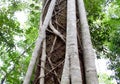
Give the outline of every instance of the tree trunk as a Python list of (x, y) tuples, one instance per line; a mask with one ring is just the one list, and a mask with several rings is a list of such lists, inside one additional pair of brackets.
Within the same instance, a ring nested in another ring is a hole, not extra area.
[[(40, 61), (36, 63), (36, 66), (35, 73), (33, 73), (34, 77), (33, 84), (40, 84), (40, 82), (42, 82), (41, 84), (98, 84), (97, 77), (94, 60), (94, 56), (92, 50), (92, 46), (90, 38), (89, 30), (86, 18), (85, 10), (83, 1), (81, 4), (81, 1), (83, 0), (56, 0), (55, 7), (52, 16), (51, 20), (50, 21), (50, 17), (48, 21), (47, 20), (47, 25), (45, 25), (46, 38), (46, 47), (45, 45), (42, 50), (42, 48), (40, 44), (38, 47), (40, 48), (38, 54), (38, 61)], [(44, 0), (42, 16), (42, 20), (43, 24), (40, 25), (42, 25), (41, 27), (42, 29), (44, 25), (49, 11), (50, 12), (49, 8), (53, 0)], [(46, 53), (46, 58), (44, 58), (44, 61), (42, 60), (41, 59), (43, 55), (43, 53)], [(42, 52), (42, 51), (44, 48), (45, 46), (46, 48), (46, 52)], [(80, 11), (83, 9), (85, 11)], [(30, 84), (28, 83), (23, 83), (26, 84)], [(54, 6), (53, 4), (52, 8)], [(44, 44), (45, 43), (41, 44), (44, 45)], [(79, 13), (78, 11), (79, 9)], [(83, 55), (84, 53), (84, 57)]]
[[(63, 76), (61, 82), (62, 80), (61, 84), (65, 84), (69, 84), (70, 83), (68, 82), (66, 83), (66, 79), (67, 78), (68, 81), (68, 79), (69, 78), (69, 80), (70, 81), (71, 81), (72, 84), (82, 84), (81, 68), (79, 61), (78, 49), (77, 34), (76, 14), (76, 7), (75, 2), (76, 4), (75, 0), (68, 0), (67, 3), (67, 28), (66, 43), (66, 50), (65, 65), (63, 70), (63, 74), (62, 74)], [(66, 67), (70, 67), (68, 68), (66, 70)], [(66, 75), (67, 74), (68, 74), (67, 77), (66, 78)], [(71, 77), (69, 77), (68, 77), (69, 75)], [(67, 73), (68, 71), (69, 73)]]
[(94, 52), (92, 46), (92, 41), (91, 43), (89, 28), (86, 16), (85, 7), (84, 9), (84, 4), (83, 0), (77, 0), (78, 2), (79, 15), (80, 19), (81, 29), (82, 37), (83, 49), (84, 59), (85, 69), (85, 73), (86, 83), (89, 84), (98, 84), (97, 73), (96, 71), (95, 60)]

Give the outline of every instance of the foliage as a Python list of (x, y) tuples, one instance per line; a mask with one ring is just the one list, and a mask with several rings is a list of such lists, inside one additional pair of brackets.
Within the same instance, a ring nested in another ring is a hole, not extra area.
[[(119, 67), (120, 61), (120, 44), (119, 46), (120, 40), (120, 36), (119, 38), (120, 32), (119, 33), (120, 29), (120, 8), (119, 10), (120, 6), (120, 1), (118, 0), (100, 0), (102, 1), (95, 0), (89, 1), (85, 0), (86, 4), (87, 11), (88, 15), (88, 19), (91, 32), (92, 40), (94, 47), (97, 51), (99, 53), (103, 53), (105, 54), (105, 58), (109, 58), (110, 59), (109, 66), (110, 64), (109, 69), (116, 71), (115, 72), (115, 76), (112, 76), (118, 81), (116, 82), (120, 83), (120, 71)], [(98, 58), (104, 57), (99, 54), (98, 53)]]
[[(12, 0), (6, 1), (8, 0), (3, 0), (2, 2), (1, 0), (2, 5), (0, 11), (0, 30), (1, 28), (0, 35), (0, 63), (3, 63), (1, 64), (0, 65), (0, 80), (1, 84), (3, 84), (5, 82), (11, 84), (21, 84), (23, 79), (24, 74), (25, 76), (25, 72), (27, 69), (27, 67), (29, 62), (33, 47), (34, 47), (33, 45), (37, 36), (38, 32), (36, 31), (38, 30), (39, 18), (40, 13), (39, 12), (39, 8), (38, 8), (35, 10), (29, 5), (27, 5), (31, 3), (26, 2), (22, 2), (19, 0)], [(24, 11), (27, 10), (28, 12), (29, 17), (28, 18), (29, 21), (25, 24), (29, 26), (24, 26), (24, 28), (21, 28), (21, 24), (19, 23), (14, 15), (17, 11)], [(34, 10), (34, 12), (32, 12), (33, 10)], [(41, 6), (36, 6), (39, 7)], [(35, 17), (36, 16), (38, 17)]]
[(115, 82), (111, 79), (113, 78), (109, 77), (110, 76), (105, 73), (99, 73), (99, 78), (98, 76), (99, 80), (99, 84), (115, 84)]
[[(10, 4), (10, 6), (6, 7), (2, 6), (4, 7), (1, 7), (0, 12), (0, 30), (1, 28), (0, 35), (0, 59), (2, 60), (3, 64), (0, 68), (1, 69), (0, 73), (1, 83), (2, 84), (2, 82), (4, 82), (6, 78), (6, 81), (9, 81), (9, 83), (13, 83), (13, 80), (10, 79), (12, 79), (17, 80), (21, 71), (17, 69), (19, 68), (17, 67), (20, 67), (18, 63), (19, 59), (18, 61), (19, 57), (19, 52), (16, 50), (17, 46), (14, 40), (14, 36), (17, 35), (21, 36), (23, 32), (20, 28), (20, 25), (18, 21), (16, 21), (14, 17), (13, 16), (13, 15), (16, 10), (11, 10), (11, 6), (12, 8), (14, 4)], [(16, 83), (19, 81), (15, 81)], [(19, 9), (20, 8), (16, 9), (19, 10)], [(13, 71), (14, 69), (14, 73)], [(13, 74), (15, 75), (12, 75)]]

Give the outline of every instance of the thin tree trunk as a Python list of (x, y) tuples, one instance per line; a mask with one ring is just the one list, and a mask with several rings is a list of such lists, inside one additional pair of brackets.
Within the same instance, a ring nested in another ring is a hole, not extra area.
[(44, 39), (43, 42), (42, 52), (41, 61), (41, 66), (40, 70), (41, 68), (40, 73), (40, 79), (39, 83), (42, 84), (44, 84), (45, 73), (45, 69), (46, 57), (46, 39)]
[(31, 61), (30, 59), (30, 64), (29, 64), (27, 72), (24, 80), (23, 84), (29, 84), (31, 76), (32, 76), (32, 74), (36, 60), (36, 59), (39, 55), (39, 52), (41, 48), (41, 44), (43, 40), (45, 37), (45, 32), (48, 26), (50, 20), (52, 16), (52, 15), (55, 5), (56, 0), (52, 0), (50, 4), (49, 8), (44, 21), (43, 22), (43, 26), (42, 24), (41, 30), (39, 34), (40, 34), (36, 42), (34, 52), (33, 50)]
[(68, 0), (67, 3), (67, 36), (66, 40), (67, 38), (66, 45), (66, 50), (65, 63), (63, 71), (62, 79), (61, 84), (70, 84), (70, 80), (72, 84), (82, 84), (82, 80), (81, 71), (79, 60), (78, 48), (77, 39), (77, 33), (76, 18), (76, 13), (75, 0)]
[(82, 84), (82, 80), (81, 71), (79, 60), (78, 48), (77, 37), (77, 33), (76, 18), (76, 8), (75, 4), (76, 6), (76, 1), (74, 0), (68, 0), (67, 3), (67, 35), (66, 50), (67, 53), (66, 54), (68, 55), (70, 59), (69, 58), (70, 64), (70, 68), (71, 82), (73, 84)]
[(95, 59), (94, 52), (92, 46), (92, 44), (90, 36), (89, 27), (87, 22), (86, 13), (83, 0), (77, 0), (78, 5), (79, 9), (79, 15), (81, 26), (82, 39), (83, 49), (84, 58), (85, 72), (86, 83), (89, 84), (98, 84), (97, 71), (96, 73)]

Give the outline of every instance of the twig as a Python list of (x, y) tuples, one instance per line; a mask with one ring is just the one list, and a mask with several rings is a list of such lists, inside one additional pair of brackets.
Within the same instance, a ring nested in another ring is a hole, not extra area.
[(66, 8), (66, 6), (64, 7), (55, 14), (51, 17), (53, 17), (60, 13), (62, 11)]
[(61, 27), (61, 28), (65, 30), (65, 29), (62, 25), (57, 22), (59, 21), (55, 21), (55, 23)]
[(55, 68), (51, 70), (47, 73), (44, 75), (46, 76), (58, 67), (62, 64), (63, 64), (64, 60), (62, 62), (58, 64)]
[(51, 53), (53, 52), (53, 48), (54, 48), (57, 38), (57, 36), (55, 36), (52, 47), (51, 48), (50, 54)]
[(47, 31), (53, 34), (54, 34), (51, 30), (47, 29)]
[[(44, 4), (44, 2), (43, 2), (44, 5), (43, 7), (43, 11), (42, 12), (44, 12), (45, 9), (49, 1), (49, 0), (46, 1), (46, 3)], [(44, 0), (43, 0), (44, 1)]]
[[(54, 70), (62, 64), (63, 64), (64, 60), (63, 61), (56, 66), (56, 67), (49, 71), (49, 70), (48, 70), (44, 67), (42, 67), (42, 68), (50, 72), (46, 73), (44, 77), (45, 77), (50, 73), (55, 75), (52, 71)], [(42, 77), (39, 76), (34, 83), (35, 84), (36, 84), (37, 80), (38, 80)], [(40, 65), (37, 66), (40, 66), (41, 67)]]
[(55, 28), (52, 24), (51, 20), (49, 24), (49, 25), (51, 29), (54, 33), (55, 34), (58, 36), (65, 42), (65, 40), (62, 34), (57, 30)]
[[(48, 60), (52, 69), (54, 69), (53, 65), (51, 59), (50, 61), (50, 57), (48, 57)], [(57, 78), (57, 79), (59, 83), (60, 84), (60, 79), (59, 79), (57, 74), (55, 70), (54, 71), (54, 73)]]
[(62, 17), (66, 18), (67, 17), (63, 14), (61, 13), (57, 14), (60, 16), (58, 17)]

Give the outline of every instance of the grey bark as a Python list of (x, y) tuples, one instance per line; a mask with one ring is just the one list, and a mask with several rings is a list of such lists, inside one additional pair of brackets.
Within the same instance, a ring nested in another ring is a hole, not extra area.
[(79, 14), (81, 26), (82, 37), (83, 51), (84, 58), (85, 72), (86, 83), (89, 84), (98, 84), (97, 71), (96, 73), (95, 59), (94, 52), (92, 46), (92, 44), (90, 36), (89, 28), (87, 20), (86, 13), (83, 0), (77, 0), (78, 5), (79, 9)]
[(44, 84), (45, 72), (44, 68), (45, 70), (46, 57), (46, 40), (44, 38), (43, 42), (42, 53), (41, 59), (41, 63), (40, 74), (40, 79), (39, 83), (42, 84)]
[(28, 69), (24, 80), (23, 84), (29, 84), (31, 76), (32, 76), (32, 74), (36, 60), (36, 59), (39, 55), (40, 50), (41, 48), (41, 44), (43, 40), (45, 37), (45, 32), (48, 26), (49, 22), (51, 19), (52, 15), (55, 5), (56, 0), (52, 0), (49, 6), (48, 11), (46, 15), (45, 20), (43, 22), (43, 26), (42, 24), (41, 31), (39, 33), (38, 39), (37, 39), (34, 50), (32, 54), (32, 59), (31, 57), (30, 63), (28, 67)]
[(65, 59), (65, 63), (64, 64), (62, 76), (61, 80), (61, 84), (70, 84), (70, 70), (69, 65), (70, 67), (69, 63), (69, 59), (70, 59), (67, 53), (69, 52), (67, 50), (66, 52)]
[(66, 46), (66, 50), (65, 63), (64, 67), (63, 72), (61, 83), (62, 84), (70, 84), (70, 76), (71, 78), (71, 83), (74, 84), (82, 84), (81, 70), (79, 60), (78, 47), (77, 38), (77, 34), (76, 19), (76, 13), (75, 0), (67, 0), (67, 31)]

